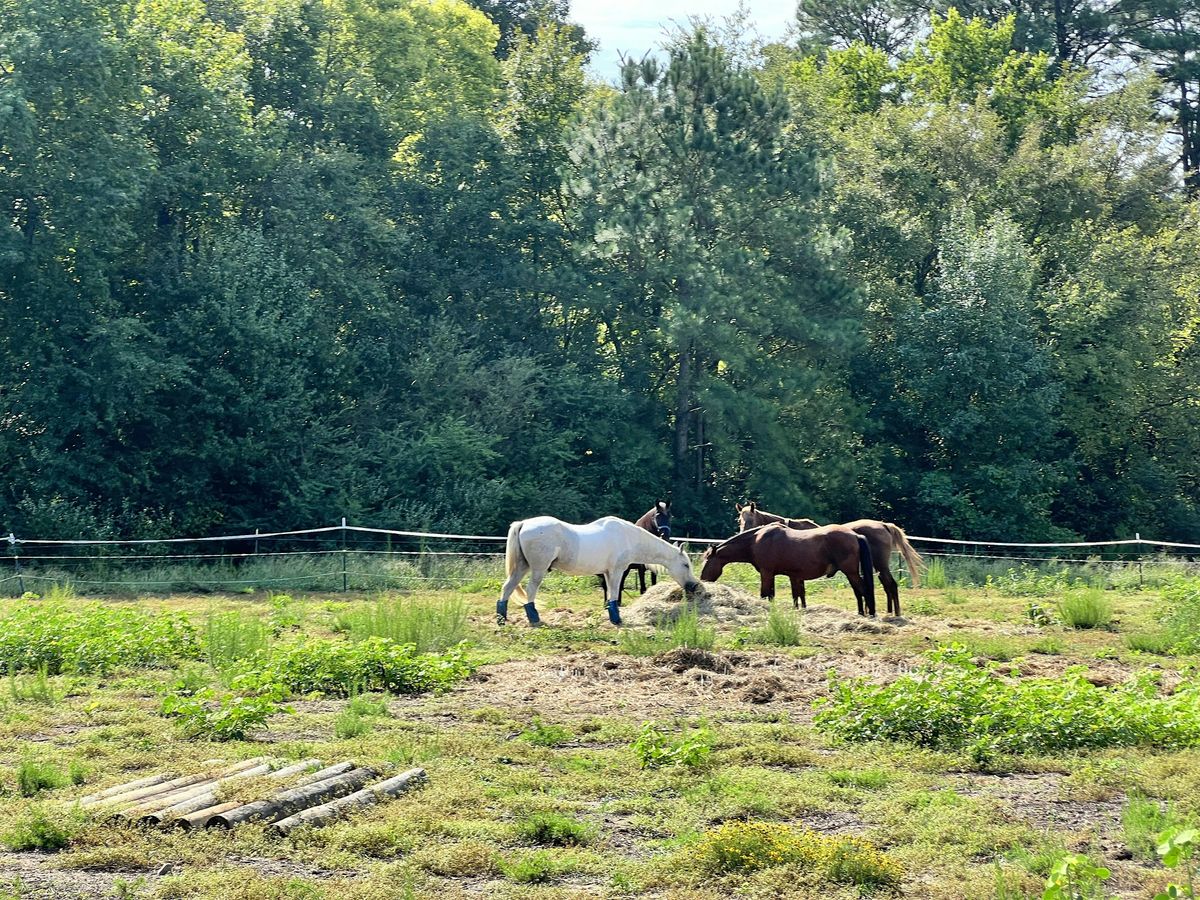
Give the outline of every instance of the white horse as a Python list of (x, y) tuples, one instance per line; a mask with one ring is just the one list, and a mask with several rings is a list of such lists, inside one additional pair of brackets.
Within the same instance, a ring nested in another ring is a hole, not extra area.
[[(605, 593), (610, 622), (621, 625), (619, 611), (622, 577), (631, 563), (653, 564), (665, 567), (673, 579), (690, 593), (699, 587), (699, 582), (693, 574), (689, 558), (677, 547), (630, 522), (614, 517), (605, 517), (585, 525), (573, 525), (548, 516), (540, 516), (512, 523), (507, 536), (506, 553), (506, 579), (497, 608), (497, 623), (504, 624), (507, 620), (508, 601), (514, 590), (522, 597), (528, 597), (524, 609), (531, 625), (538, 626), (540, 621), (535, 605), (536, 594), (545, 575), (552, 568), (571, 575), (603, 575), (606, 587)], [(531, 573), (527, 593), (520, 583), (527, 573)]]

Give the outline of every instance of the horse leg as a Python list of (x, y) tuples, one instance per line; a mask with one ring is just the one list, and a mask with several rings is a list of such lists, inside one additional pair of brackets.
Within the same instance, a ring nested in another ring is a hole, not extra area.
[(846, 577), (855, 595), (857, 607), (857, 614), (860, 616), (865, 616), (866, 612), (864, 604), (865, 600), (862, 579), (857, 570), (857, 559), (848, 562), (840, 569)]
[[(613, 625), (621, 625), (621, 621), (619, 609), (623, 587), (624, 578), (619, 569), (608, 572), (606, 578), (610, 589), (607, 598), (607, 608), (610, 620)], [(615, 596), (612, 588), (615, 584)]]
[(536, 572), (531, 575), (527, 590), (528, 601), (524, 604), (523, 608), (526, 614), (531, 627), (540, 627), (541, 621), (535, 605), (536, 595), (542, 581), (548, 570)]
[[(618, 591), (618, 598), (623, 591), (625, 582), (630, 572), (634, 570), (635, 566), (631, 565), (625, 569), (621, 576)], [(606, 593), (605, 595), (606, 603), (609, 598), (611, 592), (606, 588)], [(606, 576), (601, 575), (602, 582), (606, 582)]]
[(806, 600), (804, 583), (804, 579), (797, 575), (791, 575), (790, 578), (792, 588), (794, 608), (806, 608)]
[(644, 594), (646, 591), (646, 577), (647, 567), (644, 565), (639, 565), (638, 570), (639, 584), (640, 594)]
[(766, 599), (773, 600), (775, 592), (775, 572), (763, 569), (760, 573), (760, 597)]
[(879, 580), (887, 596), (887, 609), (889, 615), (900, 616), (900, 608), (898, 590), (898, 583), (891, 573), (889, 569), (878, 568)]
[[(649, 569), (651, 585), (656, 587), (657, 583), (657, 573), (656, 569)], [(643, 585), (643, 593), (646, 591)]]
[(497, 625), (506, 624), (508, 603), (511, 595), (531, 568), (523, 556), (506, 580), (503, 586), (501, 599), (497, 601), (496, 612)]

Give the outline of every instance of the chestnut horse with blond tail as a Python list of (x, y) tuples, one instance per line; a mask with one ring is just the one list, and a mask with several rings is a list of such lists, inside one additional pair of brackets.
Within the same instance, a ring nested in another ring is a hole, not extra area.
[[(861, 519), (843, 524), (848, 528), (865, 537), (870, 544), (874, 565), (887, 598), (887, 610), (889, 615), (900, 616), (899, 585), (889, 569), (892, 552), (899, 552), (907, 564), (914, 587), (918, 587), (924, 563), (921, 557), (909, 542), (903, 529), (893, 523), (874, 520)], [(819, 527), (812, 519), (790, 519), (758, 509), (754, 501), (743, 506), (735, 503), (741, 530), (745, 531), (768, 523), (779, 523), (798, 530), (806, 530)], [(804, 601), (803, 583), (801, 583), (799, 600)]]

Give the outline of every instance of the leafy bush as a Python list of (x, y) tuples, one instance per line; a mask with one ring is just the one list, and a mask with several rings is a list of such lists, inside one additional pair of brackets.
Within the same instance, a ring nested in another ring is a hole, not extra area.
[(474, 665), (468, 660), (464, 646), (459, 646), (438, 654), (418, 654), (412, 644), (398, 644), (386, 638), (372, 637), (354, 643), (326, 640), (312, 640), (275, 647), (265, 658), (257, 659), (246, 675), (266, 684), (282, 686), (295, 693), (304, 694), (317, 692), (337, 696), (349, 696), (362, 692), (376, 691), (397, 694), (409, 694), (445, 689), (474, 672)]
[(831, 679), (831, 697), (818, 701), (817, 726), (831, 735), (850, 741), (895, 740), (941, 749), (970, 749), (979, 757), (994, 752), (1038, 752), (1116, 746), (1150, 745), (1162, 748), (1194, 746), (1200, 742), (1200, 683), (1186, 681), (1170, 697), (1157, 697), (1157, 675), (1146, 671), (1117, 688), (1101, 688), (1088, 683), (1081, 668), (1070, 669), (1060, 678), (1008, 679), (992, 664), (976, 666), (964, 648), (956, 646), (931, 652), (921, 671), (885, 685), (875, 685), (861, 679)]
[(22, 796), (31, 797), (39, 793), (43, 790), (53, 790), (64, 786), (68, 783), (68, 779), (53, 763), (28, 759), (24, 759), (17, 768), (17, 780), (18, 788)]
[(1111, 876), (1107, 868), (1095, 866), (1085, 854), (1068, 854), (1057, 860), (1053, 865), (1041, 900), (1102, 900), (1104, 894), (1100, 884)]
[(35, 806), (0, 836), (0, 841), (11, 850), (17, 852), (33, 850), (52, 852), (66, 847), (70, 843), (78, 824), (65, 813), (53, 817), (44, 807)]
[(867, 842), (856, 838), (823, 835), (784, 824), (750, 821), (728, 823), (706, 833), (682, 853), (682, 864), (708, 875), (747, 873), (785, 865), (817, 873), (834, 883), (855, 885), (864, 888), (888, 888), (898, 886), (904, 874), (899, 864)]
[(632, 744), (632, 748), (643, 768), (656, 768), (668, 766), (698, 767), (707, 762), (712, 748), (712, 734), (707, 728), (691, 730), (673, 741), (652, 722), (645, 722), (642, 727), (638, 737)]
[(556, 813), (544, 812), (534, 814), (523, 821), (518, 829), (521, 838), (530, 843), (546, 845), (561, 846), (584, 845), (590, 842), (594, 836), (594, 829), (576, 819)]
[(199, 655), (199, 645), (195, 631), (185, 616), (171, 613), (155, 613), (136, 608), (91, 604), (48, 604), (16, 606), (0, 619), (0, 673), (40, 672), (55, 675), (65, 672), (105, 674), (120, 666), (164, 666)]
[(1159, 842), (1156, 850), (1166, 868), (1183, 869), (1185, 885), (1171, 883), (1161, 892), (1155, 895), (1154, 900), (1196, 900), (1195, 885), (1197, 876), (1196, 853), (1200, 846), (1200, 831), (1190, 828), (1175, 827), (1164, 831), (1159, 837)]
[(1069, 592), (1059, 603), (1059, 612), (1064, 624), (1077, 629), (1089, 629), (1107, 626), (1111, 622), (1112, 614), (1111, 602), (1104, 595), (1103, 591), (1097, 588), (1086, 588)]
[(219, 697), (209, 688), (189, 695), (174, 693), (167, 695), (162, 702), (161, 711), (163, 715), (178, 719), (181, 730), (185, 737), (218, 741), (243, 740), (251, 730), (262, 728), (269, 717), (282, 709), (279, 704), (280, 695), (273, 693), (247, 696), (228, 694)]

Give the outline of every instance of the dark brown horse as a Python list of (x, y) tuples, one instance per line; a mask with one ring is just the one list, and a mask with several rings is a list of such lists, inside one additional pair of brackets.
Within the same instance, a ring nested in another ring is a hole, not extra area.
[[(874, 565), (887, 599), (887, 610), (889, 615), (900, 616), (900, 604), (898, 584), (890, 570), (891, 554), (898, 551), (907, 564), (914, 588), (919, 586), (923, 560), (910, 543), (903, 529), (893, 523), (874, 520), (861, 519), (843, 524), (868, 540), (870, 544)], [(792, 528), (804, 530), (819, 527), (810, 519), (786, 519), (756, 510), (751, 510), (759, 516), (771, 516)], [(755, 526), (744, 524), (752, 518), (746, 515), (754, 504), (736, 507), (744, 530)], [(803, 602), (803, 587), (801, 586), (801, 598)]]
[(702, 558), (701, 581), (716, 581), (730, 562), (747, 562), (760, 572), (760, 595), (765, 598), (774, 598), (776, 575), (786, 575), (791, 581), (794, 606), (806, 605), (803, 586), (804, 581), (830, 576), (839, 570), (845, 574), (855, 594), (859, 615), (876, 616), (871, 547), (867, 539), (847, 527), (836, 525), (800, 530), (776, 522), (745, 531), (709, 549)]
[(755, 500), (743, 506), (735, 503), (739, 521), (739, 530), (744, 531), (767, 524), (777, 523), (786, 525), (793, 528), (814, 528), (819, 527), (815, 521), (806, 518), (792, 519), (758, 509)]
[[(634, 522), (635, 525), (664, 540), (669, 540), (671, 535), (671, 500), (658, 500), (653, 507)], [(635, 563), (630, 565), (622, 576), (620, 589), (624, 590), (625, 580), (630, 572), (637, 571), (640, 593), (644, 594), (647, 590), (646, 581), (646, 573), (650, 574), (651, 585), (657, 585), (657, 571), (640, 563)], [(603, 591), (605, 588), (604, 577), (600, 575), (600, 583)]]

